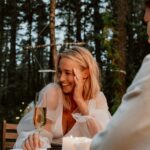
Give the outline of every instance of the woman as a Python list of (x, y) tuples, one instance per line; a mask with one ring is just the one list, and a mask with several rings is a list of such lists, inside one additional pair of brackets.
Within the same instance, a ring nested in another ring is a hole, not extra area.
[[(51, 139), (56, 139), (71, 135), (76, 136), (93, 137), (96, 133), (102, 130), (106, 125), (110, 118), (110, 113), (108, 112), (108, 108), (105, 96), (100, 90), (99, 71), (97, 64), (95, 60), (87, 49), (80, 47), (72, 47), (72, 48), (63, 52), (58, 55), (56, 77), (56, 83), (51, 83), (44, 88), (40, 93), (39, 100), (39, 106), (47, 106), (47, 120), (43, 130), (42, 136), (47, 137), (51, 143)], [(33, 115), (33, 111), (32, 111), (24, 117), (20, 122), (18, 126), (18, 130), (19, 136), (17, 141), (15, 147), (23, 147), (24, 150), (33, 149), (36, 147), (43, 147), (44, 142), (40, 138), (41, 134), (39, 135), (34, 133), (34, 127), (32, 121)]]

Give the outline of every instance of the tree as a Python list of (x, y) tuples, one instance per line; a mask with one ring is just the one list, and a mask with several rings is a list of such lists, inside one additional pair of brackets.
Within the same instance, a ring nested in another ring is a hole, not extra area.
[[(127, 61), (128, 63), (126, 65), (127, 76), (126, 81), (127, 86), (129, 86), (139, 68), (145, 55), (149, 53), (149, 44), (147, 43), (146, 26), (143, 21), (144, 13), (143, 1), (141, 0), (133, 0), (128, 2), (129, 3), (128, 7), (129, 13), (128, 13), (127, 32)], [(138, 6), (137, 4), (138, 2)]]
[(99, 9), (100, 11), (100, 1), (98, 0), (92, 0), (92, 4), (94, 9), (93, 18), (94, 34), (95, 51), (96, 55), (96, 59), (99, 64), (99, 65), (102, 70), (102, 62), (101, 58), (102, 54), (102, 50), (100, 35), (100, 31), (104, 30), (103, 29), (103, 22)]
[[(126, 53), (127, 35), (126, 26), (127, 22), (128, 6), (128, 1), (121, 0), (117, 0), (115, 1), (111, 0), (110, 7), (112, 7), (112, 12), (114, 20), (113, 27), (112, 32), (113, 30), (113, 35), (111, 41), (112, 41), (110, 46), (112, 46), (111, 51), (112, 52), (107, 51), (108, 53), (109, 61), (108, 65), (111, 66), (107, 71), (107, 75), (109, 71), (109, 78), (111, 85), (109, 83), (109, 88), (111, 89), (109, 93), (110, 96), (111, 94), (111, 98), (110, 99), (112, 100), (111, 105), (111, 111), (114, 113), (118, 106), (121, 102), (122, 97), (125, 92), (126, 88), (125, 80), (126, 76)], [(106, 74), (106, 80), (105, 84), (107, 84), (108, 78)]]
[(4, 0), (1, 0), (0, 4), (1, 2), (0, 7), (0, 84), (2, 84), (1, 78), (2, 70), (2, 52), (3, 46), (4, 42), (3, 44), (3, 39), (4, 29), (3, 31), (4, 23), (4, 8), (5, 4), (4, 6)]
[[(12, 8), (11, 13), (10, 23), (11, 27), (10, 34), (11, 35), (10, 42), (10, 53), (9, 58), (8, 73), (8, 93), (7, 97), (9, 101), (10, 99), (11, 101), (12, 97), (16, 97), (15, 94), (16, 94), (15, 90), (16, 86), (16, 40), (17, 24), (17, 4), (16, 0), (12, 0), (10, 4), (11, 4)], [(15, 102), (16, 101), (12, 102), (15, 103)]]
[[(50, 68), (56, 70), (56, 51), (57, 53), (56, 49), (56, 45), (55, 34), (55, 12), (56, 2), (55, 0), (51, 0), (50, 5), (50, 59), (49, 64)], [(50, 79), (51, 82), (53, 80), (53, 76), (51, 74)]]
[(118, 57), (116, 57), (116, 64), (118, 68), (118, 76), (121, 82), (120, 85), (120, 89), (119, 87), (121, 96), (122, 98), (123, 92), (124, 94), (126, 88), (125, 83), (125, 79), (126, 63), (126, 38), (127, 34), (126, 32), (127, 16), (128, 9), (127, 6), (128, 6), (127, 1), (121, 0), (116, 0), (114, 3), (114, 7), (116, 11), (115, 14), (116, 12), (116, 25), (115, 29), (116, 33), (116, 41), (115, 39), (116, 45), (116, 49), (118, 53)]
[(75, 2), (75, 11), (76, 25), (76, 41), (81, 42), (82, 40), (81, 35), (82, 31), (81, 33), (82, 29), (82, 25), (81, 20), (83, 16), (81, 10), (82, 4), (80, 0), (76, 1)]

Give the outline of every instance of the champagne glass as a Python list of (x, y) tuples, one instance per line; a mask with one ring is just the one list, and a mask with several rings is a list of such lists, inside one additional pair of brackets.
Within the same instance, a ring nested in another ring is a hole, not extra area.
[(37, 103), (37, 99), (38, 95), (36, 92), (36, 96), (34, 104), (35, 105), (34, 110), (33, 122), (35, 127), (37, 130), (38, 131), (40, 132), (41, 128), (46, 124), (46, 107), (40, 106), (39, 106), (35, 103)]
[(39, 106), (37, 105), (38, 93), (36, 93), (35, 101), (34, 102), (34, 107), (35, 105), (34, 109), (33, 122), (36, 129), (37, 133), (41, 135), (40, 140), (44, 142), (43, 147), (44, 148), (48, 148), (50, 147), (49, 143), (49, 139), (46, 140), (44, 137), (44, 131), (43, 133), (42, 128), (46, 123), (46, 110), (47, 112), (46, 108), (46, 104), (43, 106)]
[(40, 130), (46, 123), (46, 107), (43, 107), (35, 106), (34, 111), (34, 115), (33, 120), (35, 128), (39, 131), (40, 131)]

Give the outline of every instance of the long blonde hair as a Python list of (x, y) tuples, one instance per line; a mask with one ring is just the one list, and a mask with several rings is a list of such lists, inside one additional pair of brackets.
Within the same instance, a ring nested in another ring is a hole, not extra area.
[[(89, 76), (86, 80), (83, 89), (83, 98), (86, 100), (91, 99), (95, 97), (97, 97), (96, 96), (100, 90), (100, 73), (99, 68), (96, 61), (90, 52), (85, 48), (77, 46), (75, 46), (69, 49), (65, 49), (62, 53), (58, 54), (57, 64), (56, 65), (57, 67), (55, 77), (56, 81), (58, 81), (58, 66), (61, 58), (67, 58), (73, 60), (73, 61), (78, 63), (81, 68), (90, 70), (89, 71)], [(65, 95), (64, 102), (64, 106), (65, 108), (70, 110), (71, 106), (71, 100), (70, 102), (66, 96)]]

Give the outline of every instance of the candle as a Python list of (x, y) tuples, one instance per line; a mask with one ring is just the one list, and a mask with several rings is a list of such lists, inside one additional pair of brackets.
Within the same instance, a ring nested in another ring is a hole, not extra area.
[(91, 139), (84, 137), (76, 137), (78, 138), (74, 141), (74, 145), (76, 149), (77, 150), (89, 150), (90, 148)]
[(63, 137), (63, 141), (62, 150), (76, 150), (74, 146), (73, 141), (74, 138), (71, 136), (67, 136), (69, 137)]
[(68, 137), (64, 137), (63, 139), (63, 143), (62, 150), (89, 150), (90, 148), (91, 139), (84, 137), (74, 137), (70, 136)]

